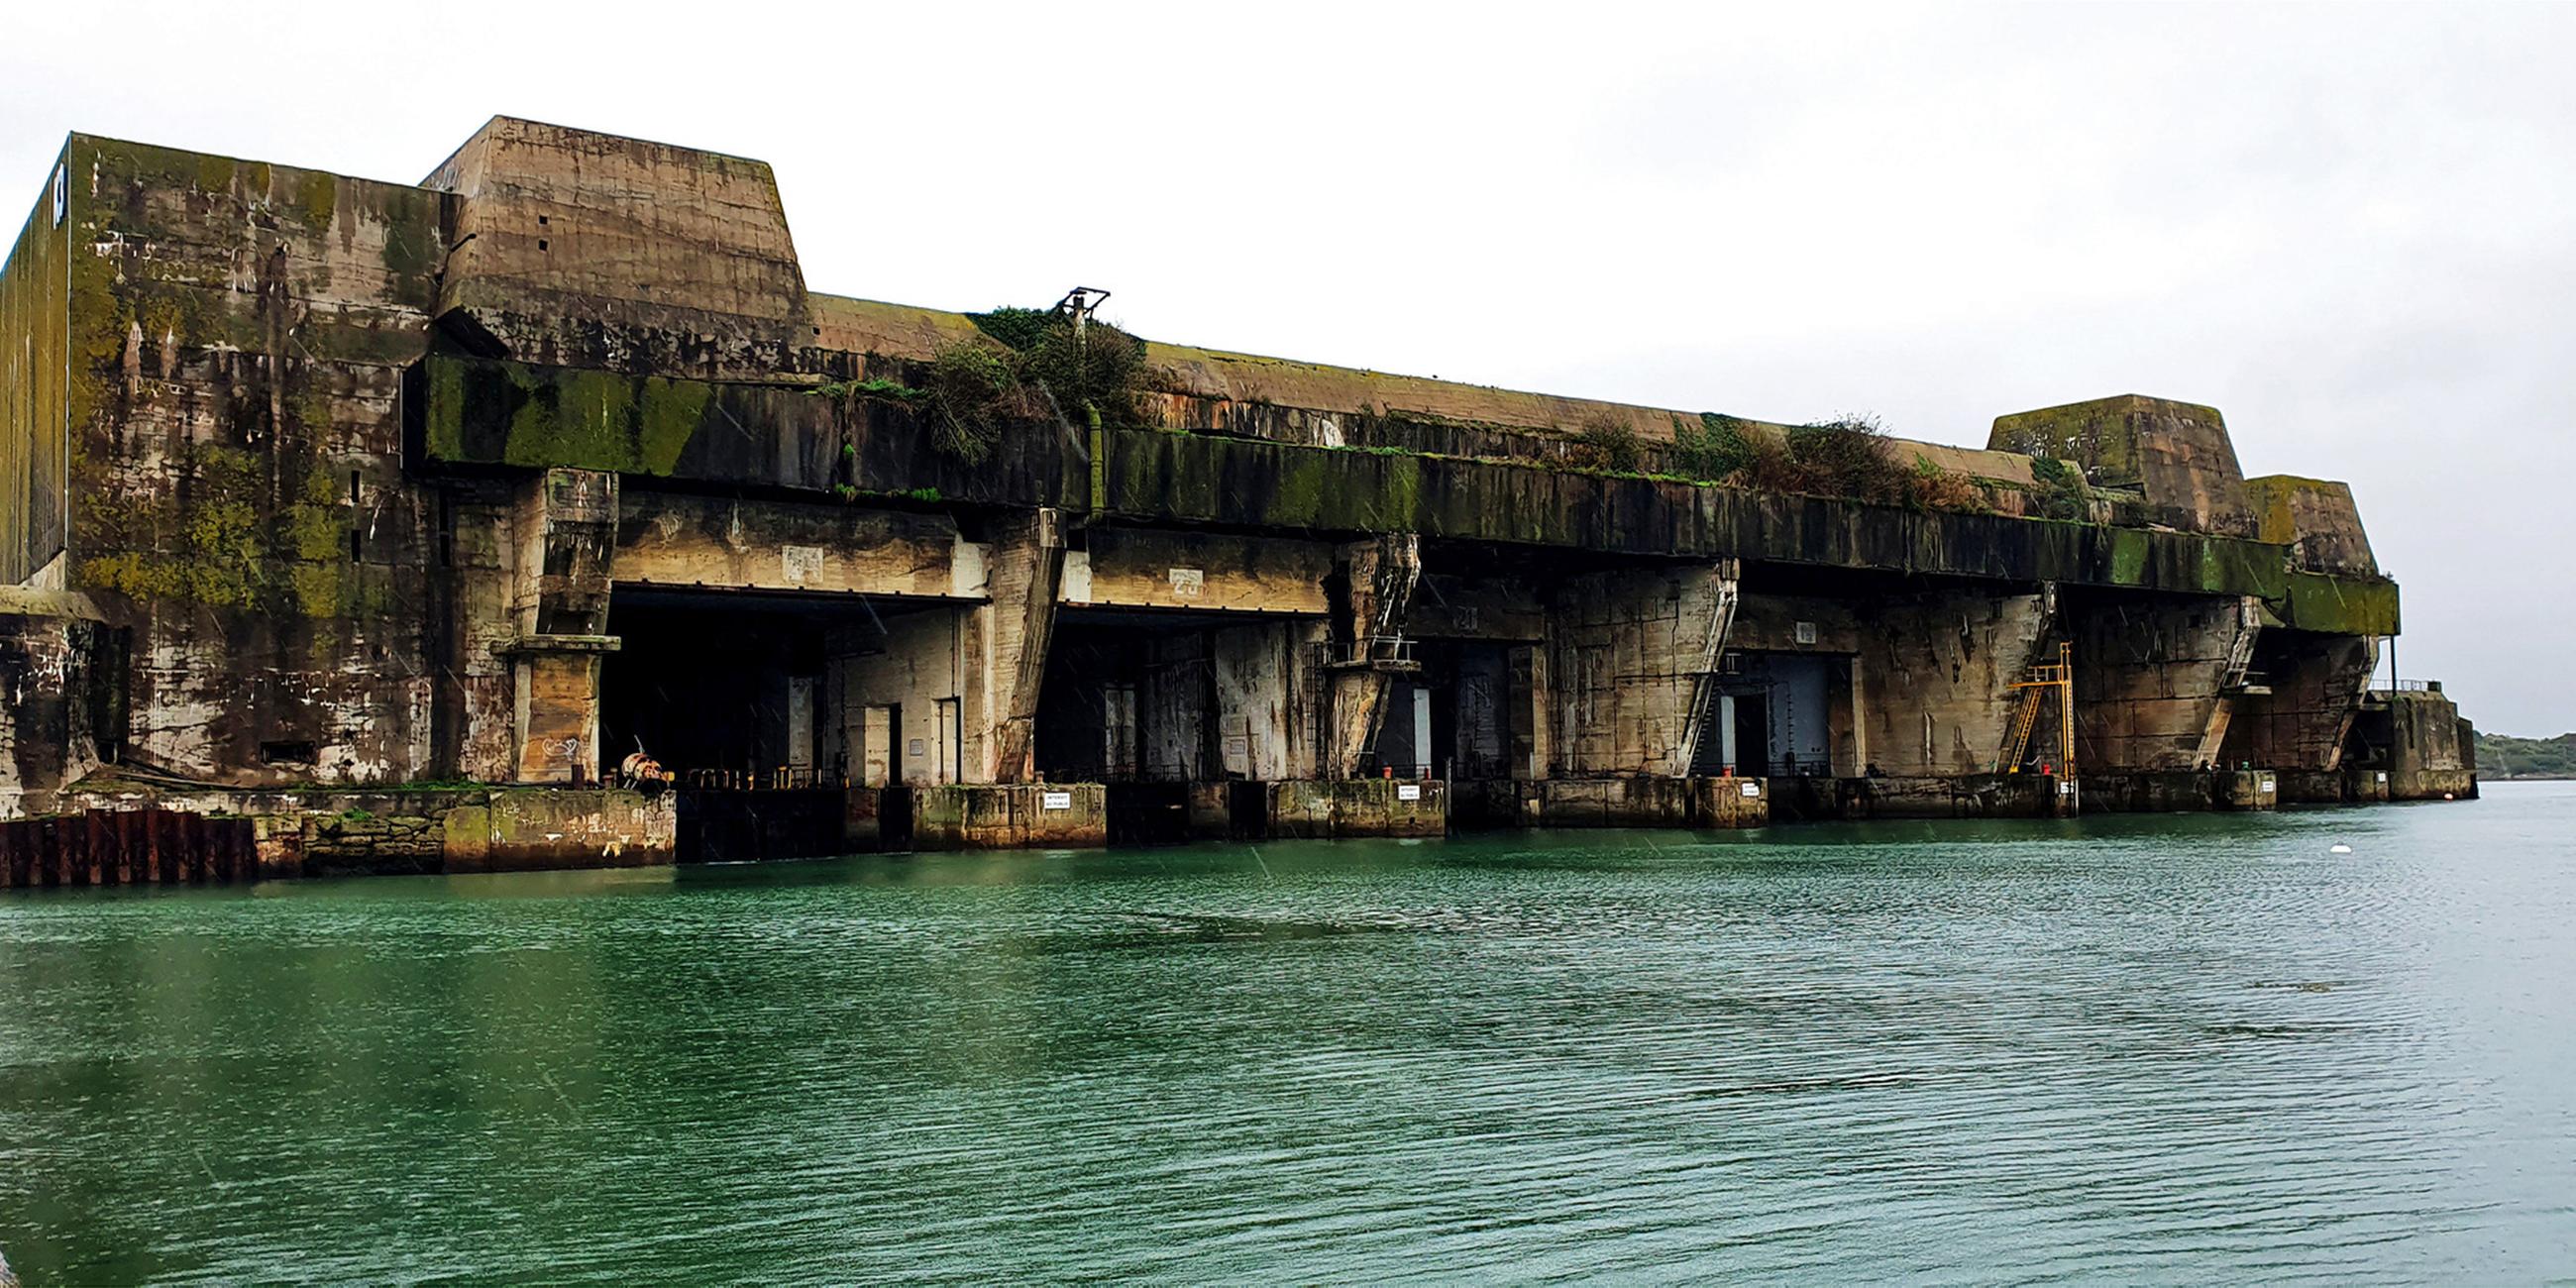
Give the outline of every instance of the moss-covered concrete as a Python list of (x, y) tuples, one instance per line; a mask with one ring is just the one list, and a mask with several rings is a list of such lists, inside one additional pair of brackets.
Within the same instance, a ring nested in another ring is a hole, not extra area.
[[(1516, 463), (1298, 447), (1259, 441), (1135, 431), (1104, 434), (1103, 509), (1120, 517), (1344, 534), (1397, 530), (1431, 537), (1700, 559), (1727, 557), (2036, 583), (2050, 581), (2197, 594), (2249, 595), (2286, 605), (2295, 583), (2287, 547), (2253, 540), (2003, 516), (1930, 512), (1641, 477), (1544, 469)], [(2395, 585), (2382, 579), (2338, 577), (2300, 583), (2304, 601), (2288, 611), (2301, 620), (2393, 625)]]
[(420, 438), (429, 460), (451, 465), (589, 469), (634, 476), (825, 493), (847, 499), (874, 497), (1080, 507), (1091, 488), (1088, 472), (1066, 435), (1051, 425), (1018, 424), (1006, 431), (992, 458), (971, 466), (937, 450), (923, 410), (910, 399), (804, 388), (630, 376), (606, 371), (438, 356), (424, 362), (412, 379)]
[(64, 503), (68, 453), (68, 227), (54, 218), (59, 160), (46, 179), (0, 274), (0, 585), (26, 581), (64, 548), (66, 516)]

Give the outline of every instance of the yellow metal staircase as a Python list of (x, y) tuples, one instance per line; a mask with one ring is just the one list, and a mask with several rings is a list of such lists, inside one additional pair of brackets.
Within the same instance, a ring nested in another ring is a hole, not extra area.
[(2028, 676), (2010, 687), (2021, 692), (2023, 698), (2014, 718), (1998, 769), (2006, 773), (2020, 773), (2031, 752), (2031, 741), (2043, 709), (2053, 706), (2058, 718), (2058, 755), (2050, 767), (2061, 779), (2075, 777), (2075, 756), (2071, 643), (2059, 642), (2056, 662), (2031, 665)]

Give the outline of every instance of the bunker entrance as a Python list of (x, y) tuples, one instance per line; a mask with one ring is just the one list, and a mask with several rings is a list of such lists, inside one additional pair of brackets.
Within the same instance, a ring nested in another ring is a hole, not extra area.
[(1036, 770), (1048, 781), (1104, 783), (1109, 839), (1114, 843), (1169, 843), (1195, 836), (1258, 836), (1266, 832), (1269, 796), (1256, 785), (1296, 776), (1290, 750), (1307, 739), (1294, 733), (1313, 709), (1315, 622), (1234, 614), (1065, 609), (1057, 615), (1034, 733)]
[(1366, 773), (1391, 771), (1397, 777), (1474, 781), (1509, 777), (1512, 740), (1510, 703), (1514, 693), (1509, 642), (1426, 639), (1415, 645), (1419, 672), (1390, 681), (1374, 751), (1363, 766)]
[(902, 793), (900, 777), (881, 775), (865, 783), (865, 770), (892, 750), (880, 744), (868, 765), (851, 753), (870, 711), (844, 702), (851, 666), (867, 664), (867, 640), (882, 639), (889, 622), (924, 616), (929, 606), (739, 592), (673, 592), (620, 587), (613, 598), (608, 627), (622, 646), (603, 660), (600, 695), (602, 773), (613, 775), (629, 754), (649, 755), (670, 774), (679, 817), (679, 857), (686, 862), (816, 856), (908, 842), (909, 800), (854, 799), (850, 788), (861, 785)]
[(1790, 777), (1858, 774), (1859, 767), (1837, 763), (1853, 739), (1849, 657), (1831, 655), (1743, 650), (1726, 653), (1705, 702), (1691, 772), (1701, 776)]

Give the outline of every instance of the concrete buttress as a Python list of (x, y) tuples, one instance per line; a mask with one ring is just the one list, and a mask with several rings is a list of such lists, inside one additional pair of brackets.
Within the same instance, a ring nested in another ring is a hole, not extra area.
[(1421, 569), (1419, 539), (1411, 534), (1389, 534), (1340, 546), (1336, 557), (1338, 587), (1332, 603), (1332, 685), (1328, 708), (1327, 779), (1354, 778), (1375, 740), (1391, 676), (1413, 668), (1404, 654), (1403, 632)]
[(990, 578), (991, 604), (989, 708), (993, 727), (991, 773), (994, 783), (1026, 783), (1034, 777), (1034, 730), (1063, 573), (1065, 546), (1058, 510), (1043, 507), (1011, 522), (996, 541)]

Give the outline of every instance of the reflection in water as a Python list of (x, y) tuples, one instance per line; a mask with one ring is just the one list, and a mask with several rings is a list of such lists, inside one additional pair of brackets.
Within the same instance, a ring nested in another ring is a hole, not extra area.
[(901, 1277), (1549, 1275), (2174, 1279), (2537, 1277), (2572, 1264), (2576, 1094), (2568, 1081), (2576, 791), (2506, 786), (2479, 804), (2353, 812), (1781, 829), (1762, 834), (1600, 833), (1072, 854), (883, 858), (778, 866), (285, 884), (243, 891), (57, 892), (0, 899), (0, 1244), (31, 1282), (634, 1278), (824, 1282)]

